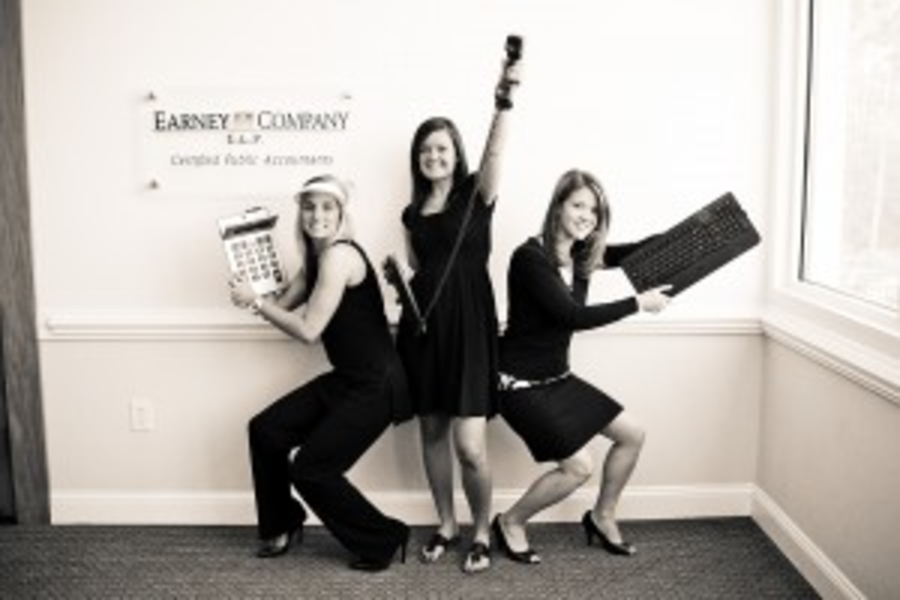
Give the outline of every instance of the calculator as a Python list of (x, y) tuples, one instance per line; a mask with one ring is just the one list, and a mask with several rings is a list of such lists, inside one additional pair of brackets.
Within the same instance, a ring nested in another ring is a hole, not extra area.
[(222, 239), (231, 272), (243, 278), (257, 294), (264, 295), (279, 291), (284, 287), (286, 280), (273, 236), (278, 217), (264, 207), (253, 207), (237, 215), (223, 217), (218, 220), (219, 233)]

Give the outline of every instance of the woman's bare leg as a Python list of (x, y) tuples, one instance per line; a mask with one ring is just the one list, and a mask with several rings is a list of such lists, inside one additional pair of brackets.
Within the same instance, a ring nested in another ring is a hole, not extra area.
[[(425, 415), (420, 418), (420, 429), (423, 448), (423, 460), (430, 489), (439, 519), (437, 533), (450, 540), (456, 535), (458, 530), (453, 499), (453, 462), (450, 432), (451, 428), (451, 421), (449, 417), (438, 415)], [(423, 550), (423, 557), (430, 562), (439, 558), (442, 548), (436, 548), (434, 556)]]
[(499, 516), (499, 521), (511, 550), (515, 552), (523, 552), (529, 549), (525, 527), (532, 517), (543, 510), (561, 501), (570, 495), (590, 478), (594, 467), (592, 456), (586, 446), (573, 455), (560, 461), (555, 469), (547, 472), (534, 481), (526, 492), (506, 512)]
[(616, 521), (616, 509), (623, 490), (635, 467), (645, 439), (645, 431), (625, 413), (621, 414), (600, 433), (609, 438), (613, 443), (607, 454), (603, 465), (601, 486), (597, 501), (592, 511), (594, 520), (599, 528), (612, 543), (621, 544), (623, 540)]
[[(486, 439), (487, 418), (483, 417), (457, 417), (454, 422), (454, 438), (457, 454), (461, 467), (462, 483), (472, 514), (474, 531), (473, 542), (480, 542), (490, 547), (490, 517), (492, 494), (492, 478), (487, 454)], [(466, 571), (477, 571), (487, 567), (487, 564), (473, 565), (465, 565)]]

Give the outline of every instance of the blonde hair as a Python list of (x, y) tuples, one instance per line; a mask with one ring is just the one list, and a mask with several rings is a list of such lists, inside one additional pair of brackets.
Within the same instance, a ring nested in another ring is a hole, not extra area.
[(300, 259), (299, 264), (300, 274), (306, 278), (308, 282), (317, 269), (312, 240), (303, 229), (302, 222), (302, 208), (301, 203), (305, 195), (316, 193), (325, 193), (337, 200), (340, 211), (340, 222), (333, 240), (353, 240), (353, 228), (347, 206), (349, 199), (349, 193), (347, 185), (338, 177), (328, 174), (324, 174), (312, 178), (306, 181), (294, 197), (298, 205), (294, 235)]
[[(577, 190), (587, 188), (597, 199), (597, 226), (585, 239), (574, 244), (572, 250), (573, 269), (576, 275), (585, 278), (589, 277), (594, 270), (602, 266), (606, 245), (606, 239), (610, 218), (610, 208), (606, 194), (598, 179), (588, 172), (576, 169), (572, 169), (564, 173), (557, 182), (545, 216), (541, 237), (544, 247), (551, 251), (555, 248), (560, 231), (560, 217), (562, 205)], [(553, 258), (558, 261), (558, 256)]]

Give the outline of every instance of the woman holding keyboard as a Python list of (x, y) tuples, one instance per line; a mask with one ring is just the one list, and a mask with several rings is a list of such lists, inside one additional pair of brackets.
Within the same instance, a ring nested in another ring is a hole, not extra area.
[(640, 455), (645, 431), (612, 397), (569, 371), (569, 345), (574, 332), (601, 327), (641, 311), (658, 312), (671, 300), (666, 294), (667, 285), (610, 303), (588, 304), (586, 300), (590, 278), (596, 269), (617, 266), (620, 260), (643, 244), (606, 245), (611, 210), (605, 193), (598, 180), (586, 171), (570, 170), (559, 179), (549, 204), (541, 234), (526, 241), (513, 252), (508, 271), (508, 324), (499, 346), (501, 414), (527, 445), (536, 462), (555, 461), (556, 467), (539, 477), (509, 510), (494, 517), (491, 528), (501, 550), (512, 560), (528, 564), (540, 563), (540, 556), (529, 546), (525, 525), (537, 513), (566, 498), (589, 479), (594, 470), (594, 459), (587, 445), (598, 434), (609, 438), (613, 443), (603, 462), (601, 487), (596, 501), (584, 514), (582, 522), (588, 544), (597, 538), (604, 549), (616, 555), (633, 555), (634, 547), (623, 538), (615, 517), (617, 503)]

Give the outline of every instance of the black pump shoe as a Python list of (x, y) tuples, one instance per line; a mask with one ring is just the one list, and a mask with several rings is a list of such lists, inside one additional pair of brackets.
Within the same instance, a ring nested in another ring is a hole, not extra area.
[(618, 543), (613, 542), (601, 531), (592, 518), (591, 511), (587, 511), (582, 518), (582, 523), (587, 539), (588, 546), (592, 546), (595, 535), (600, 541), (602, 547), (608, 552), (615, 555), (626, 556), (631, 556), (637, 552), (633, 545), (625, 541)]
[(410, 529), (407, 527), (403, 536), (400, 542), (386, 558), (374, 559), (361, 557), (350, 563), (350, 568), (356, 570), (368, 572), (378, 572), (386, 570), (391, 566), (395, 555), (399, 552), (399, 561), (405, 564), (408, 544), (410, 537)]
[(286, 554), (290, 548), (295, 543), (301, 543), (303, 535), (302, 525), (269, 539), (262, 540), (256, 554), (257, 558), (274, 558)]
[(509, 559), (524, 564), (538, 564), (542, 561), (540, 557), (533, 549), (529, 548), (523, 551), (513, 551), (509, 545), (499, 520), (500, 517), (498, 513), (492, 521), (491, 528), (500, 548)]

